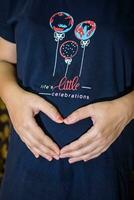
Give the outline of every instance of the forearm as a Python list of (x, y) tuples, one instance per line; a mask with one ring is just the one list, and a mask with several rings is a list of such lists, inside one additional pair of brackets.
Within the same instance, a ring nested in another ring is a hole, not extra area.
[(0, 96), (2, 100), (3, 100), (5, 104), (8, 103), (9, 99), (14, 95), (15, 91), (16, 90), (20, 87), (19, 86), (17, 82), (16, 75), (16, 69), (14, 65), (10, 63), (4, 61), (0, 61)]

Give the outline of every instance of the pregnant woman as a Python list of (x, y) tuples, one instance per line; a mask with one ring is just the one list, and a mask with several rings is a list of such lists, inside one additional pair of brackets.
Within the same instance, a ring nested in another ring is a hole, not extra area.
[(134, 16), (133, 11), (134, 3), (130, 0), (103, 0), (99, 1), (95, 0), (59, 0), (55, 1), (45, 0), (1, 0), (0, 6), (0, 96), (5, 103), (13, 126), (12, 127), (9, 139), (9, 145), (4, 177), (1, 188), (0, 196), (0, 200), (105, 200), (129, 200), (129, 190), (128, 186), (129, 174), (134, 166), (134, 79)]

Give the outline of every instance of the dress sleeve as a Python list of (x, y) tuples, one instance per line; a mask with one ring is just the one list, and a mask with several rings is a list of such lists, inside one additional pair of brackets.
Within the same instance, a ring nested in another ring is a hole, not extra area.
[[(12, 22), (12, 19), (13, 9), (15, 5), (14, 2), (14, 0), (13, 1), (11, 0), (1, 0), (0, 3), (0, 37), (1, 37), (11, 42), (15, 43), (14, 25)], [(14, 4), (11, 4), (12, 3)]]

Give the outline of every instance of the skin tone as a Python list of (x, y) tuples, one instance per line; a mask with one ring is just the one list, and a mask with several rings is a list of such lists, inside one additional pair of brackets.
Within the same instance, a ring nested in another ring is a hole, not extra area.
[[(134, 119), (134, 91), (120, 98), (110, 101), (101, 102), (88, 105), (80, 108), (72, 113), (64, 120), (61, 115), (55, 107), (51, 104), (39, 96), (35, 94), (26, 91), (21, 88), (17, 83), (16, 76), (16, 72), (14, 64), (16, 64), (16, 45), (5, 40), (1, 38), (0, 41), (0, 60), (0, 95), (2, 99), (5, 103), (11, 120), (14, 127), (17, 133), (21, 139), (37, 159), (40, 155), (41, 156), (50, 161), (53, 159), (68, 158), (69, 163), (74, 163), (80, 161), (86, 161), (90, 160), (99, 156), (106, 151), (115, 140), (121, 135), (122, 131), (129, 122)], [(75, 123), (81, 120), (86, 118), (91, 117), (93, 122), (93, 126), (77, 140), (65, 146), (61, 149), (59, 149), (58, 145), (51, 140), (41, 129), (37, 124), (34, 117), (41, 111), (54, 121), (58, 123), (64, 123), (68, 125)]]
[(54, 158), (59, 159), (60, 150), (57, 144), (50, 139), (37, 124), (34, 117), (41, 111), (49, 117), (54, 121), (58, 123), (63, 123), (62, 117), (56, 108), (51, 104), (39, 96), (35, 94), (28, 92), (24, 90), (17, 84), (16, 75), (16, 70), (14, 64), (16, 64), (16, 45), (6, 41), (1, 38), (0, 41), (0, 95), (2, 99), (6, 105), (10, 118), (15, 129), (17, 133), (21, 139), (29, 149), (35, 156), (37, 159), (40, 155), (50, 161)]
[(92, 128), (91, 128), (77, 140), (68, 145), (64, 146), (61, 150), (60, 155), (61, 158), (65, 158), (67, 157), (69, 158), (69, 162), (72, 163), (80, 161), (86, 161), (90, 160), (99, 156), (107, 150), (110, 146), (121, 134), (126, 125), (133, 119), (134, 119), (134, 92), (132, 92), (127, 95), (115, 100), (97, 103), (83, 107), (75, 111), (69, 116), (65, 119), (64, 118), (64, 123), (69, 124), (67, 125), (72, 124), (77, 122), (88, 117), (91, 117), (93, 124)]

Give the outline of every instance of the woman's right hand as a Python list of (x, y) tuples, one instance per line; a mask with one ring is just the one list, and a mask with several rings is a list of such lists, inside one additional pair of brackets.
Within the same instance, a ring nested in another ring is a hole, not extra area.
[(43, 131), (38, 125), (35, 120), (34, 116), (40, 112), (40, 111), (47, 115), (53, 120), (58, 123), (64, 122), (61, 116), (54, 106), (49, 103), (39, 96), (35, 94), (28, 92), (24, 90), (17, 84), (16, 73), (16, 68), (13, 64), (17, 64), (17, 57), (16, 44), (8, 41), (0, 37), (0, 95), (2, 99), (6, 105), (11, 120), (15, 130), (22, 140), (30, 150), (36, 157), (42, 156), (47, 159), (51, 161), (53, 158), (57, 159), (60, 151), (58, 145), (53, 142)]
[(13, 90), (12, 95), (10, 99), (6, 100), (6, 104), (9, 115), (14, 128), (21, 139), (35, 156), (37, 159), (40, 155), (50, 161), (54, 158), (58, 160), (59, 156), (60, 150), (57, 144), (49, 137), (48, 137), (38, 125), (34, 117), (37, 114), (41, 111), (54, 121), (58, 123), (62, 123), (63, 122), (63, 118), (62, 117), (54, 106), (39, 96), (33, 93), (28, 92), (19, 87), (15, 87), (11, 89)]

